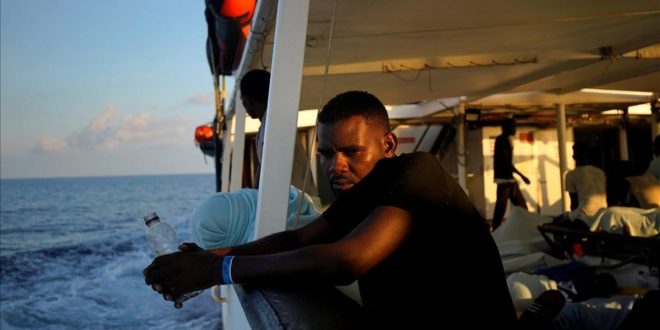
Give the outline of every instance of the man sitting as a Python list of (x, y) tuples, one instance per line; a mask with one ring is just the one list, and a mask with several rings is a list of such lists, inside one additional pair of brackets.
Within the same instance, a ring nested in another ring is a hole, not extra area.
[[(246, 283), (267, 285), (346, 284), (358, 279), (363, 306), (372, 327), (379, 328), (422, 328), (456, 324), (471, 328), (487, 323), (494, 328), (515, 328), (516, 316), (507, 287), (499, 254), (484, 220), (461, 188), (433, 155), (418, 153), (396, 156), (397, 138), (390, 130), (387, 112), (383, 104), (374, 96), (365, 92), (352, 91), (338, 95), (328, 102), (319, 113), (318, 148), (321, 166), (338, 199), (317, 219), (300, 229), (277, 233), (247, 244), (212, 250), (202, 250), (189, 245), (182, 246), (184, 252), (157, 257), (144, 271), (145, 281), (171, 302), (183, 293), (209, 287), (216, 284)], [(475, 301), (480, 312), (475, 318)]]
[(591, 149), (587, 143), (577, 142), (573, 146), (573, 157), (576, 163), (576, 168), (570, 171), (566, 175), (566, 189), (569, 193), (571, 200), (571, 210), (569, 217), (573, 220), (579, 219), (585, 221), (587, 225), (591, 225), (592, 219), (600, 210), (608, 208), (606, 193), (606, 177), (604, 171), (599, 168), (592, 165)]

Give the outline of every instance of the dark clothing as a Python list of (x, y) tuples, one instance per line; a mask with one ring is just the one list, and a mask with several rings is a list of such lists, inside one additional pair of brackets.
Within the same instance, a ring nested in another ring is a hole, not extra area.
[(517, 182), (510, 182), (508, 183), (501, 183), (497, 184), (497, 194), (494, 213), (492, 221), (492, 228), (494, 230), (501, 225), (507, 205), (508, 200), (511, 200), (513, 205), (518, 206), (527, 210), (527, 206), (526, 201), (521, 191)]
[(509, 139), (509, 135), (502, 134), (497, 137), (495, 142), (494, 153), (494, 177), (497, 181), (497, 179), (513, 179), (513, 147)]
[(441, 325), (458, 324), (467, 327), (487, 323), (494, 329), (508, 329), (513, 328), (516, 316), (507, 287), (499, 253), (483, 219), (462, 189), (433, 156), (426, 153), (414, 153), (379, 161), (371, 172), (352, 188), (340, 196), (323, 215), (326, 220), (341, 231), (343, 235), (348, 234), (378, 206), (394, 206), (410, 212), (414, 222), (411, 234), (401, 247), (359, 279), (361, 297), (368, 316), (377, 328), (434, 328)]
[(494, 178), (497, 185), (497, 195), (495, 208), (492, 221), (492, 228), (494, 230), (501, 225), (507, 205), (508, 200), (511, 200), (513, 205), (527, 209), (527, 204), (517, 182), (513, 176), (514, 171), (513, 158), (513, 147), (508, 135), (502, 134), (496, 138), (494, 152)]

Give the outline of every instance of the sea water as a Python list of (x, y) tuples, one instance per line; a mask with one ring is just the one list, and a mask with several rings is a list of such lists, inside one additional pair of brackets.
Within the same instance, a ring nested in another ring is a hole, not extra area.
[(0, 329), (221, 329), (221, 306), (212, 299), (209, 289), (201, 295), (185, 303), (183, 308), (178, 310), (144, 283), (142, 271), (154, 257), (145, 240), (143, 216), (154, 211), (174, 227), (182, 241), (190, 241), (188, 223), (191, 212), (200, 201), (215, 191), (214, 175), (173, 175), (45, 179), (14, 179), (0, 180)]

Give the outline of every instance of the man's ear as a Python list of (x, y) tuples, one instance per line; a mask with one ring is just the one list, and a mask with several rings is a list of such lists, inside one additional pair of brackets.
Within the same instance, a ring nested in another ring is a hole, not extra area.
[(392, 132), (387, 132), (384, 137), (385, 155), (387, 157), (394, 157), (396, 154), (396, 150), (398, 145), (398, 141), (396, 135)]

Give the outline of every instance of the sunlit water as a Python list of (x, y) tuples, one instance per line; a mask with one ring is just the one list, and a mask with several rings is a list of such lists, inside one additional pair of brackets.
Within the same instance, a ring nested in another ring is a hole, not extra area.
[(183, 309), (177, 310), (143, 283), (142, 270), (154, 257), (145, 242), (142, 216), (153, 211), (158, 212), (162, 219), (173, 225), (182, 241), (189, 240), (188, 220), (193, 209), (202, 199), (214, 192), (214, 177), (210, 175), (191, 175), (5, 180), (0, 180), (0, 329), (97, 329), (101, 328), (124, 329), (144, 328), (163, 329), (221, 329), (220, 305), (214, 302), (208, 291), (186, 303)]

